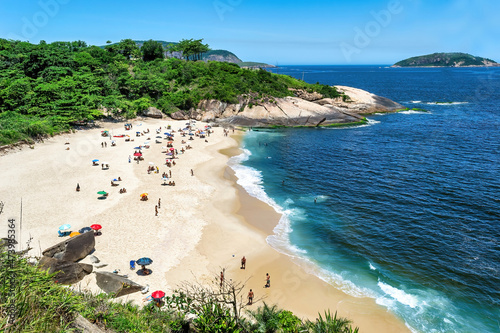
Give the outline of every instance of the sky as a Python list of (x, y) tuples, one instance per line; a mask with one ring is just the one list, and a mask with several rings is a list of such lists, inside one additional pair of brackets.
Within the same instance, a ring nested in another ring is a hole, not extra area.
[(112, 0), (0, 0), (0, 38), (28, 41), (32, 43), (82, 40), (91, 45), (105, 45), (107, 41), (118, 42), (123, 39), (178, 41), (182, 39), (202, 39), (213, 49), (223, 49), (231, 51), (244, 61), (255, 61), (278, 65), (351, 65), (366, 64), (389, 65), (409, 57), (437, 52), (463, 52), (500, 61), (500, 0), (359, 0), (302, 1), (222, 0), (152, 0), (148, 1)]

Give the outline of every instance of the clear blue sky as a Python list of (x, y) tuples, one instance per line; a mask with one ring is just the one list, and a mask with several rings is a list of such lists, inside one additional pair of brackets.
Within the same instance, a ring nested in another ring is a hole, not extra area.
[(126, 38), (174, 41), (191, 38), (202, 38), (213, 49), (225, 49), (233, 52), (244, 61), (257, 61), (280, 65), (291, 64), (390, 64), (408, 57), (436, 52), (464, 52), (500, 61), (500, 0), (383, 0), (319, 1), (204, 0), (122, 1), (106, 0), (0, 0), (0, 38), (27, 40), (34, 43), (44, 40), (48, 42), (82, 40), (94, 45), (103, 45), (109, 40), (116, 42)]

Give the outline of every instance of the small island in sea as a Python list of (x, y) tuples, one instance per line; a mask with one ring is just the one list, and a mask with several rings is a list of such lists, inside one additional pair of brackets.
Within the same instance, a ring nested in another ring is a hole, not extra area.
[(500, 66), (498, 63), (493, 60), (475, 56), (465, 53), (454, 52), (452, 53), (436, 53), (413, 57), (395, 63), (392, 67), (487, 67)]

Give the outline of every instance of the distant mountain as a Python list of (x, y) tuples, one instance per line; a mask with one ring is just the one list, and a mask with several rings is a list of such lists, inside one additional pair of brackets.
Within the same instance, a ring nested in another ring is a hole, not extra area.
[[(203, 54), (203, 60), (207, 61), (209, 60), (214, 61), (235, 63), (239, 63), (243, 62), (235, 54), (229, 51), (225, 50), (212, 50)], [(172, 46), (178, 44), (177, 42), (170, 42), (158, 40), (167, 51), (167, 56), (172, 57), (181, 58), (182, 56), (180, 52), (169, 52), (168, 50), (169, 46)], [(146, 40), (134, 40), (134, 41), (140, 49)], [(114, 45), (118, 43), (106, 44), (109, 45)], [(99, 47), (103, 48), (106, 46), (101, 46)]]
[(393, 65), (392, 67), (477, 67), (500, 66), (498, 63), (490, 59), (475, 56), (465, 53), (435, 53), (433, 54), (413, 57), (400, 61)]
[(211, 50), (203, 54), (202, 59), (206, 61), (210, 60), (215, 61), (225, 62), (236, 63), (240, 63), (243, 61), (242, 60), (238, 58), (235, 54), (229, 51), (225, 50)]

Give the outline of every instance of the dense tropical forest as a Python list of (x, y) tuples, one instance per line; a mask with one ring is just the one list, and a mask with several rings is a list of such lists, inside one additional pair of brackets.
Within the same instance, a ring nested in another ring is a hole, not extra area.
[(224, 102), (237, 103), (239, 95), (250, 94), (259, 98), (265, 96), (282, 97), (294, 94), (288, 88), (301, 88), (310, 91), (318, 91), (326, 97), (339, 97), (335, 88), (318, 84), (311, 85), (288, 76), (272, 74), (267, 71), (242, 69), (236, 64), (211, 61), (197, 61), (210, 48), (200, 40), (183, 40), (172, 46), (170, 50), (181, 51), (185, 59), (165, 58), (166, 51), (161, 42), (151, 40), (143, 42), (140, 48), (131, 38), (105, 47), (91, 46), (82, 41), (32, 44), (28, 42), (0, 39), (0, 144), (8, 144), (69, 130), (75, 122), (90, 121), (107, 116), (123, 118), (132, 118), (152, 105), (167, 114), (196, 108), (200, 101), (206, 99), (217, 99)]

